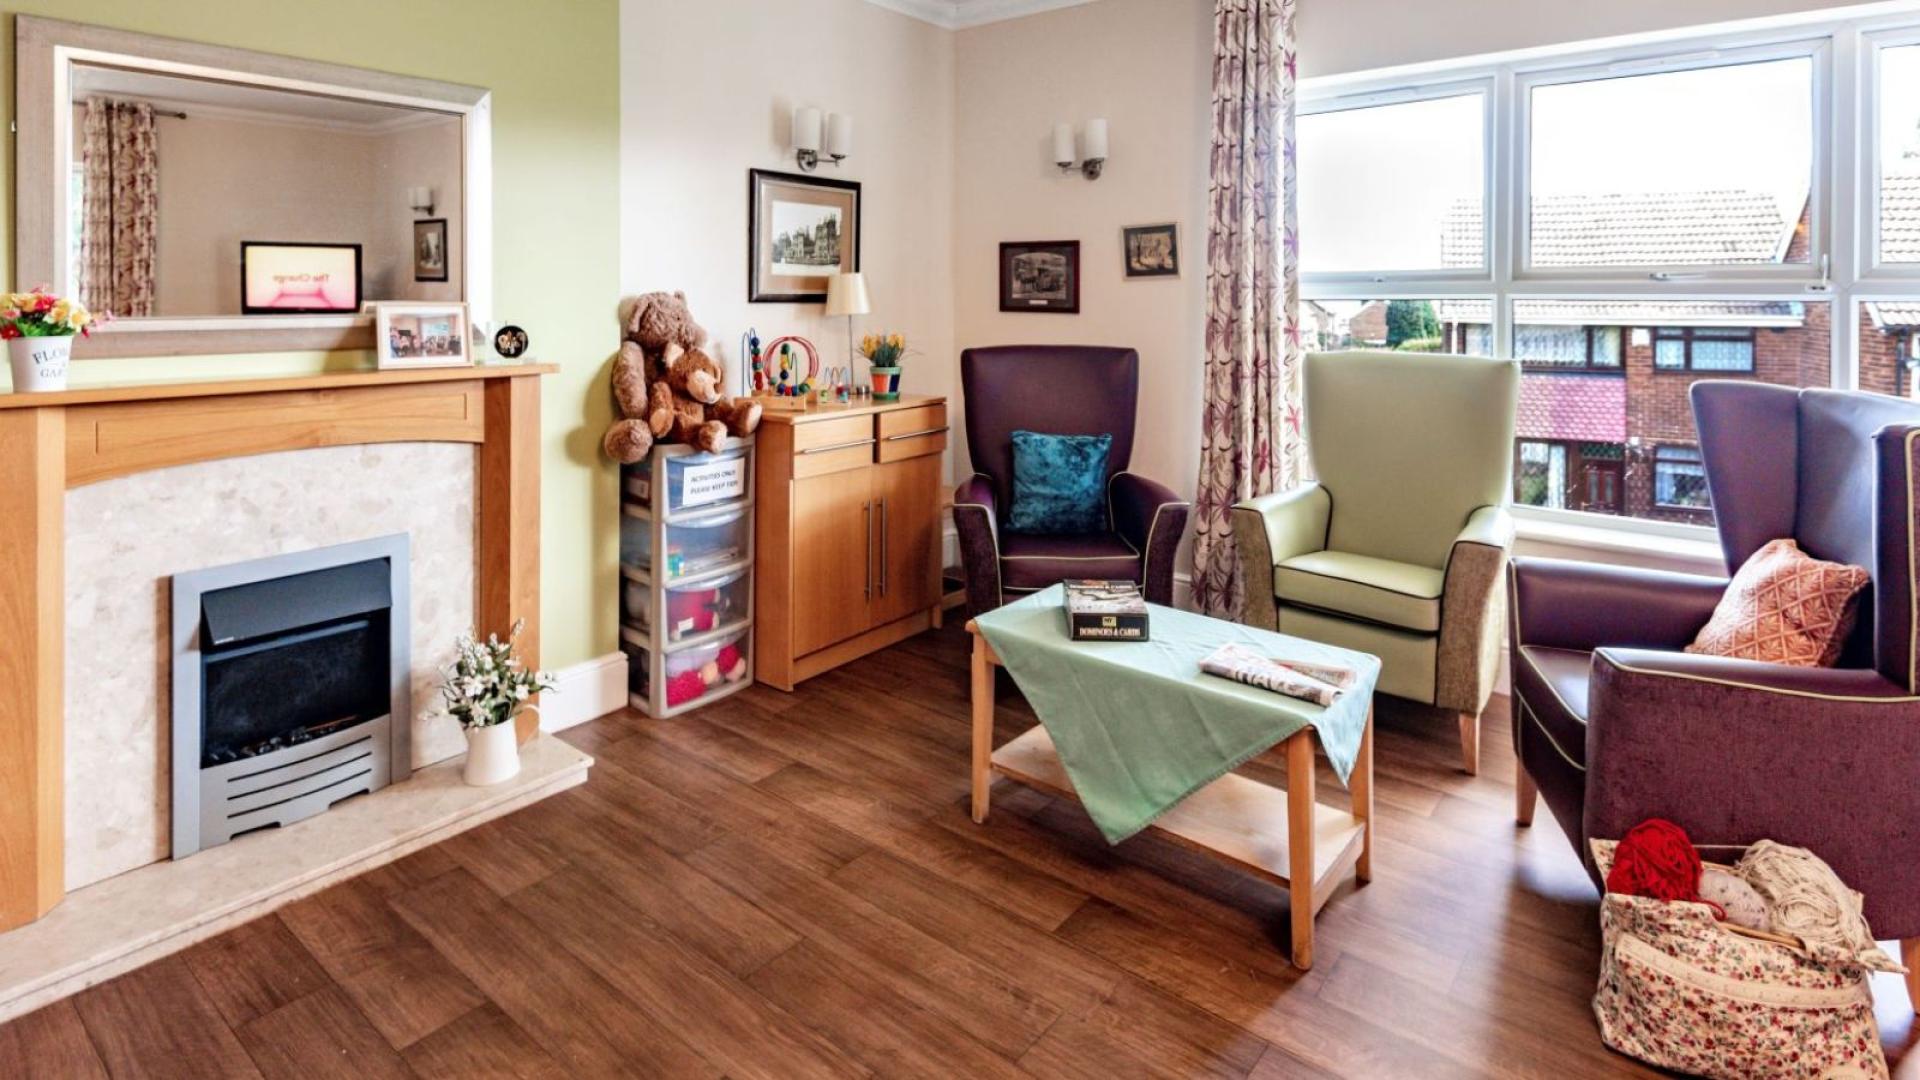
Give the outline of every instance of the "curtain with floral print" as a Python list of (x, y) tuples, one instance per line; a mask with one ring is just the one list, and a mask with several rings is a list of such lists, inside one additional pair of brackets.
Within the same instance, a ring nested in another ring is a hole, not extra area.
[(1202, 457), (1195, 508), (1193, 595), (1198, 610), (1219, 617), (1237, 617), (1243, 600), (1231, 522), (1231, 507), (1238, 501), (1292, 487), (1305, 479), (1300, 409), (1302, 349), (1298, 312), (1294, 137), (1295, 54), (1293, 32), (1296, 0), (1215, 0)]
[(154, 315), (155, 266), (157, 229), (157, 155), (153, 112), (150, 104), (90, 98), (85, 102), (81, 138), (82, 193), (81, 238), (77, 275), (82, 303), (94, 311), (125, 317)]

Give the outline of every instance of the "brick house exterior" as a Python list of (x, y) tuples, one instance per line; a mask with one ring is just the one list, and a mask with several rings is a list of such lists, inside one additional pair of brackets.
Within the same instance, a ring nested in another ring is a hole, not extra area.
[[(1834, 304), (1824, 301), (1786, 302), (1516, 301), (1516, 352), (1524, 367), (1515, 467), (1516, 502), (1695, 524), (1711, 524), (1689, 396), (1691, 384), (1705, 378), (1736, 378), (1798, 387), (1831, 385)], [(1679, 235), (1716, 256), (1692, 260), (1743, 263), (1807, 260), (1805, 213), (1789, 232), (1769, 201), (1745, 192), (1622, 197), (1642, 202), (1623, 211), (1617, 199), (1600, 214), (1590, 198), (1534, 207), (1535, 256), (1544, 266), (1577, 262), (1600, 246), (1608, 262), (1658, 263)], [(1920, 310), (1920, 302), (1861, 304), (1859, 343), (1861, 389), (1902, 396), (1914, 395), (1914, 375), (1907, 362)], [(1439, 309), (1446, 349), (1469, 353), (1488, 353), (1491, 307), (1484, 301), (1442, 301)], [(1462, 265), (1479, 265), (1477, 207), (1463, 209), (1449, 226)], [(1617, 223), (1623, 216), (1643, 226), (1660, 252), (1621, 252)], [(1889, 187), (1910, 184), (1920, 195), (1920, 177), (1888, 178)], [(1555, 238), (1566, 250), (1541, 252), (1542, 237)], [(1658, 214), (1679, 214), (1671, 229), (1658, 227)]]

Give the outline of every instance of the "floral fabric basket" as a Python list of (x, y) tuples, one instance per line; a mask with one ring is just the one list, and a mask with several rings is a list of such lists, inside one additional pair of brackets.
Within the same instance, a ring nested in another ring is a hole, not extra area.
[[(1844, 954), (1804, 948), (1798, 939), (1728, 929), (1706, 904), (1607, 893), (1601, 907), (1602, 951), (1594, 1008), (1604, 1042), (1613, 1049), (1658, 1066), (1707, 1077), (1764, 1080), (1771, 1078), (1887, 1077), (1888, 1073), (1873, 1012), (1867, 969)], [(1611, 867), (1616, 841), (1594, 840), (1592, 849), (1603, 878)]]

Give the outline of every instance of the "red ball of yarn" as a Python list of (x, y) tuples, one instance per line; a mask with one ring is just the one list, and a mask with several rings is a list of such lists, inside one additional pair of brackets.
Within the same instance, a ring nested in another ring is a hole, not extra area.
[(1698, 901), (1702, 862), (1684, 830), (1670, 821), (1655, 818), (1645, 821), (1631, 829), (1617, 846), (1613, 865), (1606, 878), (1607, 892), (1647, 897), (1669, 901)]

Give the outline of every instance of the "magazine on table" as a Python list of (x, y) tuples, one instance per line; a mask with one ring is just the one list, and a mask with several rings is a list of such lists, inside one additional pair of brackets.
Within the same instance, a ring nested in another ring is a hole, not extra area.
[(1238, 643), (1229, 643), (1221, 646), (1201, 661), (1201, 671), (1323, 706), (1329, 706), (1354, 684), (1358, 676), (1354, 670), (1342, 666), (1265, 655), (1253, 647)]
[(1133, 581), (1080, 579), (1064, 581), (1064, 603), (1068, 616), (1070, 641), (1127, 641), (1136, 642), (1149, 640), (1147, 606), (1139, 585)]

